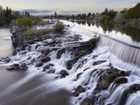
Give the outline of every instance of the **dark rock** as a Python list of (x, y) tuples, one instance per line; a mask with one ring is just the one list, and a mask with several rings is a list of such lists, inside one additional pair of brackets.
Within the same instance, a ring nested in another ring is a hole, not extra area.
[(46, 72), (49, 73), (51, 73), (49, 74), (55, 73), (55, 69), (53, 69)]
[(84, 98), (80, 104), (81, 105), (93, 105), (92, 102), (92, 98), (85, 98), (85, 100)]
[(45, 63), (50, 61), (51, 59), (51, 58), (47, 56), (47, 57), (42, 58), (42, 60), (41, 61)]
[(24, 63), (20, 65), (19, 64), (15, 64), (11, 65), (8, 69), (7, 67), (7, 70), (12, 71), (26, 71), (28, 68), (26, 64)]
[(97, 55), (93, 55), (92, 59), (93, 58), (94, 59), (99, 56)]
[(43, 69), (45, 70), (50, 68), (49, 64), (48, 66), (47, 64)]
[(79, 86), (74, 90), (80, 93), (85, 92), (87, 90), (81, 86)]
[(72, 67), (79, 59), (80, 58), (83, 56), (84, 56), (92, 52), (94, 48), (95, 48), (98, 41), (99, 40), (94, 38), (86, 42), (81, 43), (77, 43), (75, 46), (70, 49), (71, 50), (71, 54), (73, 58), (72, 59), (68, 61), (66, 65), (67, 65), (67, 69), (70, 70)]
[(47, 64), (52, 67), (55, 65), (53, 64), (49, 63), (51, 64)]
[(25, 71), (28, 69), (28, 65), (27, 67), (26, 63), (23, 63), (22, 65), (21, 63), (20, 70)]
[(7, 57), (3, 59), (5, 60), (4, 61), (8, 63), (9, 62), (12, 60), (8, 57)]
[(36, 62), (36, 59), (32, 59), (31, 61), (31, 65), (32, 64)]
[(65, 52), (65, 49), (60, 49), (57, 53), (57, 59), (60, 59), (61, 55)]
[(37, 44), (39, 45), (36, 45), (35, 49), (36, 49), (41, 45)]
[(93, 65), (98, 65), (106, 62), (106, 60), (101, 60), (93, 62)]
[(113, 68), (106, 70), (101, 76), (98, 86), (98, 89), (107, 89), (110, 84), (116, 79), (122, 76), (127, 76), (130, 74), (128, 72), (122, 71), (115, 68)]
[(40, 62), (36, 64), (36, 67), (41, 67), (43, 64), (43, 62)]
[(78, 59), (71, 59), (73, 60), (69, 60), (66, 64), (68, 70), (72, 69), (73, 65), (77, 62)]
[(80, 93), (85, 92), (87, 90), (81, 86), (78, 86), (73, 93), (73, 97), (74, 95), (76, 97), (80, 95)]
[(119, 84), (123, 84), (128, 82), (128, 79), (124, 77), (120, 77), (120, 78), (115, 79), (114, 83)]
[(72, 94), (73, 96), (78, 97), (80, 93), (76, 91), (75, 90)]
[(69, 75), (69, 72), (68, 74), (66, 70), (61, 70), (63, 71), (60, 71), (61, 78), (64, 78)]
[(43, 56), (47, 56), (51, 51), (51, 50), (46, 49), (48, 50), (42, 50), (41, 52)]

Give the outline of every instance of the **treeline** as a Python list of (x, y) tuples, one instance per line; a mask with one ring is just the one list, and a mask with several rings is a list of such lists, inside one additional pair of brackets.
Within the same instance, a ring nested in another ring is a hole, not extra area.
[(54, 19), (54, 18), (59, 19), (65, 19), (69, 20), (67, 19), (78, 20), (89, 20), (93, 21), (98, 22), (109, 24), (118, 23), (125, 24), (129, 23), (128, 24), (133, 23), (131, 22), (132, 20), (134, 25), (134, 23), (140, 24), (140, 3), (137, 3), (139, 4), (135, 4), (137, 5), (129, 9), (125, 9), (121, 11), (116, 11), (112, 9), (108, 9), (106, 8), (103, 12), (99, 13), (93, 13), (89, 12), (87, 15), (86, 13), (74, 15), (58, 15), (55, 11), (55, 14), (51, 16), (45, 16), (45, 18), (49, 18)]
[(140, 17), (140, 3), (137, 4), (137, 5), (132, 8), (128, 9), (125, 9), (119, 12), (118, 11), (110, 10), (109, 11), (106, 7), (105, 11), (100, 14), (100, 18), (101, 22), (106, 23), (113, 23), (111, 22), (120, 23), (126, 23), (131, 20), (138, 20)]
[(7, 7), (3, 9), (1, 5), (0, 7), (0, 26), (7, 25), (9, 25), (14, 18), (14, 14), (11, 9)]
[(19, 26), (27, 26), (25, 27), (30, 26), (28, 27), (38, 24), (43, 24), (43, 19), (42, 19), (38, 17), (31, 16), (27, 11), (24, 11), (24, 13), (20, 13), (20, 11), (12, 11), (11, 8), (8, 7), (4, 8), (1, 6), (0, 7), (0, 26), (7, 26), (15, 24)]
[(88, 14), (84, 13), (75, 15), (60, 15), (55, 12), (55, 14), (53, 15), (43, 16), (43, 18), (56, 19), (63, 19), (70, 20), (68, 19), (76, 20), (80, 20), (93, 19), (95, 16), (95, 14), (90, 12)]

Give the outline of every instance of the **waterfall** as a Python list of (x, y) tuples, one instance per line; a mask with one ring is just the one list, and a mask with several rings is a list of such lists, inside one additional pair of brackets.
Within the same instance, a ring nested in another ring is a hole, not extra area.
[(125, 62), (130, 63), (135, 65), (140, 66), (140, 59), (139, 61), (140, 57), (140, 51), (139, 53), (140, 49), (140, 48), (139, 46), (135, 46), (121, 41), (110, 37), (108, 36), (101, 36), (100, 41), (100, 45), (103, 46), (109, 46), (110, 51), (116, 56)]

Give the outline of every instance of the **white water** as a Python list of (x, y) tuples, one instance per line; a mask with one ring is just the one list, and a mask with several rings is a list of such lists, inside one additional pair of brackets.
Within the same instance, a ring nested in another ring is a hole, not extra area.
[[(131, 69), (131, 75), (125, 78), (128, 78), (128, 83), (122, 84), (118, 86), (117, 86), (115, 90), (112, 86), (113, 84), (106, 90), (100, 93), (102, 95), (100, 96), (109, 95), (111, 96), (106, 99), (104, 105), (107, 105), (111, 103), (113, 105), (118, 105), (119, 101), (124, 90), (126, 89), (133, 84), (136, 83), (140, 84), (140, 74), (139, 70), (140, 70), (136, 65), (135, 67), (135, 63), (140, 61), (135, 61), (137, 56), (133, 59), (132, 56), (127, 55), (130, 52), (126, 51), (123, 51), (129, 46), (115, 42), (110, 39), (101, 39), (101, 40), (97, 48), (91, 53), (80, 58), (74, 65), (71, 70), (67, 70), (66, 68), (66, 62), (71, 59), (71, 55), (70, 54), (71, 52), (66, 51), (68, 52), (63, 53), (60, 59), (57, 59), (56, 56), (57, 51), (52, 52), (48, 55), (52, 58), (51, 59), (50, 63), (54, 64), (54, 67), (50, 68), (56, 70), (54, 74), (45, 74), (45, 76), (41, 76), (42, 80), (46, 80), (45, 78), (49, 76), (54, 79), (52, 80), (50, 84), (51, 89), (49, 88), (51, 91), (58, 90), (62, 88), (64, 88), (70, 91), (70, 92), (74, 92), (74, 90), (77, 86), (82, 85), (85, 89), (86, 87), (86, 92), (82, 93), (77, 97), (73, 97), (72, 100), (73, 105), (79, 105), (82, 100), (83, 99), (87, 97), (92, 96), (93, 91), (94, 92), (101, 74), (108, 68), (111, 62), (115, 67), (125, 71), (130, 71)], [(4, 95), (5, 96), (12, 95), (16, 89), (19, 89), (32, 78), (37, 75), (41, 74), (44, 66), (48, 64), (49, 63), (45, 63), (42, 67), (35, 67), (36, 63), (32, 64), (31, 63), (32, 58), (33, 59), (37, 59), (41, 54), (39, 50), (49, 48), (45, 46), (44, 47), (44, 42), (38, 42), (34, 44), (33, 43), (31, 51), (26, 53), (22, 52), (19, 52), (16, 56), (12, 56), (11, 58), (11, 62), (5, 65), (10, 65), (14, 63), (26, 63), (28, 66), (27, 76), (3, 91), (0, 95), (0, 100), (2, 100)], [(64, 22), (67, 26), (69, 23), (70, 27), (69, 29), (68, 27), (68, 32), (70, 32), (68, 36), (70, 35), (72, 36), (76, 34), (81, 35), (82, 39), (79, 41), (86, 41), (92, 38), (97, 35), (99, 35), (90, 28), (69, 22), (65, 21), (61, 21)], [(46, 88), (46, 84), (44, 81), (42, 85), (36, 87), (31, 90), (21, 94), (19, 94), (13, 98), (9, 98), (9, 103), (24, 98), (30, 94), (31, 93), (32, 94), (38, 90)], [(137, 93), (131, 94), (128, 98), (126, 104), (127, 105), (138, 105), (139, 100), (138, 99), (140, 94), (138, 90)], [(66, 70), (69, 74), (70, 75), (64, 78), (57, 78), (61, 75), (58, 73), (62, 70)], [(94, 62), (98, 61), (102, 61), (102, 60), (106, 61), (97, 65), (93, 65)], [(8, 105), (6, 101), (5, 100), (0, 103), (0, 104), (4, 105)], [(33, 97), (34, 99), (39, 98), (39, 97), (42, 93), (38, 94), (40, 95), (34, 96)], [(40, 44), (39, 48), (35, 49), (36, 44)], [(81, 74), (79, 78), (77, 78), (77, 76), (80, 72)], [(125, 58), (129, 59), (131, 60), (125, 60)], [(101, 104), (97, 102), (98, 104), (96, 105), (101, 105)], [(135, 49), (131, 48), (130, 51)], [(114, 89), (113, 93), (110, 92)], [(31, 105), (29, 104), (22, 104), (25, 105)], [(51, 40), (45, 40), (49, 42)], [(63, 42), (64, 43), (63, 45), (68, 42)], [(33, 98), (32, 101), (34, 102)], [(113, 47), (116, 46), (118, 47)], [(81, 63), (84, 62), (83, 64)]]

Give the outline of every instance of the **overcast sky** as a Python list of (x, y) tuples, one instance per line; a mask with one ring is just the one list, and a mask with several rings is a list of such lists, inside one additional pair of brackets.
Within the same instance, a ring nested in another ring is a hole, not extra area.
[(0, 4), (5, 7), (6, 6), (8, 6), (15, 10), (30, 9), (37, 9), (41, 10), (45, 9), (45, 10), (62, 11), (82, 11), (89, 12), (87, 11), (99, 12), (103, 11), (106, 7), (112, 9), (121, 10), (119, 9), (128, 8), (133, 6), (137, 3), (140, 2), (140, 0), (0, 0)]

